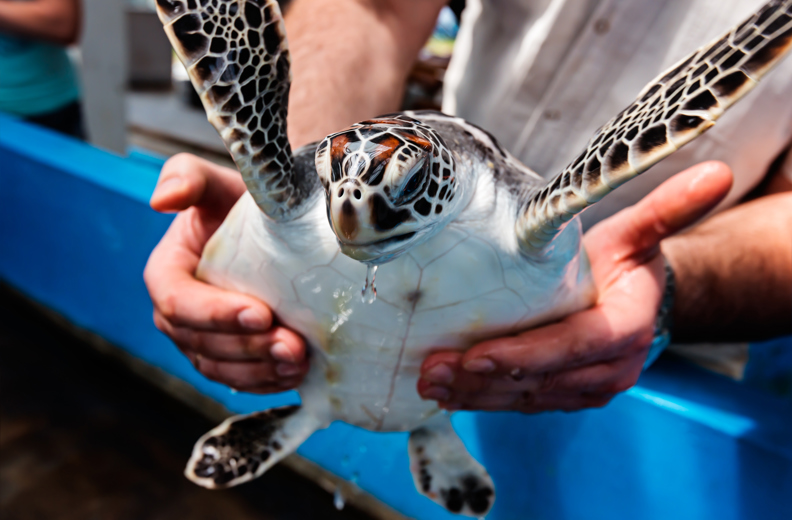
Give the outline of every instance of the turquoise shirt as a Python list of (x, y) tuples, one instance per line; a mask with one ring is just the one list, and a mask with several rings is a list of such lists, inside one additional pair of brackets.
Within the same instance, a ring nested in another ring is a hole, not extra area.
[(0, 34), (0, 111), (24, 117), (39, 115), (59, 109), (79, 98), (79, 90), (74, 70), (64, 48), (57, 45), (27, 40), (7, 35)]

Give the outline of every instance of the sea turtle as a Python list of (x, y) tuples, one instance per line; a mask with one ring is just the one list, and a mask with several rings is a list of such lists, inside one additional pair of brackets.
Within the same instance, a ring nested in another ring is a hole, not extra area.
[(313, 432), (339, 420), (374, 431), (410, 431), (408, 456), (417, 490), (453, 512), (481, 517), (493, 506), (494, 484), (484, 468), (469, 455), (445, 415), (430, 401), (422, 401), (415, 390), (420, 364), (433, 347), (465, 349), (478, 340), (530, 328), (592, 305), (596, 296), (581, 238), (581, 226), (573, 216), (708, 129), (723, 112), (750, 89), (792, 46), (792, 0), (773, 0), (723, 37), (697, 50), (644, 88), (635, 102), (595, 133), (584, 152), (548, 183), (504, 150), (489, 133), (464, 120), (435, 112), (406, 112), (364, 121), (293, 152), (286, 136), (286, 117), (290, 78), (290, 60), (278, 3), (273, 0), (158, 0), (158, 14), (208, 113), (239, 168), (248, 188), (206, 247), (197, 275), (210, 283), (254, 295), (271, 305), (282, 322), (303, 334), (311, 350), (311, 369), (299, 391), (303, 404), (232, 417), (198, 440), (185, 473), (192, 481), (209, 488), (226, 487), (254, 479), (305, 441)]

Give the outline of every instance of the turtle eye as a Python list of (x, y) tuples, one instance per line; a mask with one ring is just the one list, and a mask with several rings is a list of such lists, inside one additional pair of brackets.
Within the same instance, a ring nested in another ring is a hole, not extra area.
[(406, 185), (402, 193), (402, 197), (408, 197), (419, 188), (420, 184), (421, 176), (419, 171), (412, 176)]
[(419, 189), (422, 183), (423, 177), (426, 172), (427, 162), (422, 159), (410, 169), (411, 175), (399, 194), (399, 200), (402, 202), (411, 200), (411, 199)]

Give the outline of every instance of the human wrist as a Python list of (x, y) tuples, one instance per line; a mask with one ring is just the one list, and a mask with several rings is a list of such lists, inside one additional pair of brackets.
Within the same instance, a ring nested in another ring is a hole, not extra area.
[(292, 64), (292, 84), (289, 99), (288, 136), (294, 148), (319, 140), (358, 121), (397, 110), (402, 94), (405, 72), (400, 69), (399, 47), (388, 24), (365, 2), (330, 0), (297, 0), (288, 10), (285, 19)]

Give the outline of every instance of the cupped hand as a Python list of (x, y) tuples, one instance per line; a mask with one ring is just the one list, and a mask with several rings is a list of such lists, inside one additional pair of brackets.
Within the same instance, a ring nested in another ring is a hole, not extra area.
[[(530, 413), (554, 410), (570, 411), (606, 405), (615, 395), (632, 387), (641, 373), (653, 337), (655, 322), (665, 285), (665, 272), (660, 247), (661, 240), (693, 224), (717, 204), (729, 191), (732, 181), (731, 170), (723, 163), (706, 161), (669, 179), (641, 201), (593, 227), (584, 237), (584, 245), (590, 259), (593, 278), (599, 294), (597, 303), (591, 308), (571, 315), (560, 321), (515, 336), (485, 341), (465, 352), (449, 351), (435, 353), (424, 360), (418, 385), (419, 394), (425, 399), (437, 400), (445, 409), (512, 410)], [(673, 258), (667, 258), (673, 267)]]
[(180, 154), (170, 159), (164, 166), (150, 202), (153, 209), (162, 212), (179, 211), (166, 233), (151, 254), (144, 272), (144, 278), (154, 305), (154, 323), (161, 331), (168, 335), (204, 376), (238, 390), (256, 393), (269, 393), (282, 391), (298, 386), (307, 371), (304, 341), (297, 334), (277, 324), (271, 311), (266, 304), (251, 296), (214, 287), (196, 279), (195, 272), (205, 245), (245, 190), (245, 185), (236, 171), (222, 167), (188, 154)]

